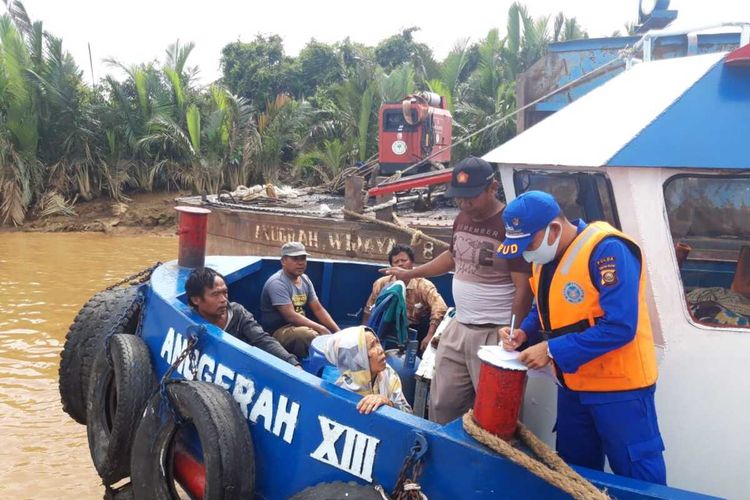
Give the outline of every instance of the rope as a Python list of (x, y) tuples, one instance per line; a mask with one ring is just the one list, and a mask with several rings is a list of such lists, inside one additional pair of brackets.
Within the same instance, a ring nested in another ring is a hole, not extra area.
[(540, 459), (540, 461), (515, 448), (511, 444), (481, 428), (475, 421), (473, 417), (473, 411), (469, 410), (463, 417), (463, 425), (466, 432), (478, 441), (544, 480), (575, 498), (581, 500), (607, 500), (611, 498), (581, 476), (568, 465), (553, 451), (522, 424), (518, 423), (517, 435), (525, 445), (529, 447)]
[(344, 214), (360, 220), (380, 225), (396, 231), (402, 232), (408, 234), (412, 237), (411, 243), (412, 247), (423, 240), (431, 242), (437, 247), (442, 248), (448, 248), (449, 244), (443, 241), (428, 235), (417, 229), (411, 228), (400, 222), (398, 218), (394, 216), (394, 219), (400, 223), (394, 223), (380, 220), (354, 212), (345, 208), (341, 210)]

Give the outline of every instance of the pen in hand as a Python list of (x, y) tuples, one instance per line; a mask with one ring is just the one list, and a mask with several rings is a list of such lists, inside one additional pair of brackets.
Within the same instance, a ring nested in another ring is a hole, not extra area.
[(510, 326), (509, 338), (509, 342), (512, 343), (514, 338), (514, 334), (515, 322), (516, 318), (515, 314), (512, 314)]

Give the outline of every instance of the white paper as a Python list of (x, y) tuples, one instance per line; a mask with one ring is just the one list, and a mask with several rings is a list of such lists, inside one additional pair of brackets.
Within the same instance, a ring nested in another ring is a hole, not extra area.
[(550, 379), (555, 383), (561, 386), (551, 363), (540, 369), (527, 369), (518, 359), (520, 352), (516, 351), (508, 351), (499, 345), (486, 345), (479, 348), (478, 355), (482, 360), (497, 366), (501, 366), (510, 369), (527, 370), (529, 377)]

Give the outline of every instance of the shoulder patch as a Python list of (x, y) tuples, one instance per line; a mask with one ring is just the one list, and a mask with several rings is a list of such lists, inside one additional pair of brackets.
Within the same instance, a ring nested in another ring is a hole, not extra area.
[(616, 270), (616, 260), (614, 256), (608, 256), (597, 260), (595, 263), (599, 273), (599, 286), (613, 286), (618, 283), (618, 280)]
[(614, 267), (606, 269), (599, 269), (600, 275), (600, 286), (612, 286), (617, 284), (618, 280), (616, 272), (616, 269)]

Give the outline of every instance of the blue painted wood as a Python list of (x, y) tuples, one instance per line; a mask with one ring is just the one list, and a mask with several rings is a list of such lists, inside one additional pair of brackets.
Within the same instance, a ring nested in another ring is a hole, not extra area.
[(691, 260), (687, 260), (681, 269), (681, 275), (683, 283), (686, 289), (690, 289), (698, 287), (715, 287), (730, 288), (732, 282), (735, 274), (736, 266), (736, 262), (701, 261)]
[[(637, 36), (598, 38), (575, 40), (550, 44), (548, 50), (551, 56), (560, 59), (554, 63), (566, 69), (561, 72), (544, 73), (541, 77), (547, 79), (554, 80), (547, 83), (550, 88), (558, 88), (569, 83), (619, 57), (621, 51), (627, 47), (631, 47), (641, 38)], [(535, 105), (534, 110), (549, 112), (557, 111), (622, 72), (624, 68), (620, 68), (593, 78), (564, 92), (551, 97)], [(740, 33), (720, 33), (700, 34), (697, 38), (697, 52), (701, 54), (725, 51), (738, 47), (740, 40)], [(673, 35), (656, 39), (653, 51), (657, 60), (687, 56), (687, 37), (683, 35)]]
[(333, 262), (328, 261), (323, 263), (323, 276), (322, 283), (319, 300), (326, 306), (330, 303), (332, 288)]
[[(189, 271), (171, 262), (161, 266), (154, 272), (146, 294), (146, 306), (142, 336), (149, 348), (156, 373), (161, 377), (174, 357), (181, 352), (186, 332), (197, 324), (207, 328), (198, 344), (198, 379), (222, 385), (234, 396), (247, 419), (254, 440), (258, 498), (286, 498), (310, 485), (326, 481), (379, 482), (388, 492), (394, 487), (398, 472), (419, 431), (428, 443), (420, 484), (430, 499), (483, 498), (568, 498), (563, 493), (479, 444), (464, 433), (460, 420), (442, 426), (388, 407), (366, 416), (355, 411), (359, 396), (294, 367), (229, 335), (198, 317), (184, 302), (184, 284)], [(278, 261), (273, 259), (209, 257), (206, 263), (228, 277), (231, 296), (256, 313), (260, 291), (266, 278), (278, 269)], [(377, 266), (347, 262), (332, 262), (330, 311), (336, 319), (343, 318), (362, 304), (377, 273)], [(707, 498), (700, 495), (579, 468), (582, 474), (617, 498)], [(311, 261), (309, 276), (322, 279), (325, 263)], [(451, 303), (449, 278), (436, 281)], [(192, 375), (185, 361), (174, 376)], [(200, 450), (199, 443), (191, 442), (191, 449)], [(357, 456), (370, 457), (373, 461), (357, 460)], [(331, 438), (328, 447), (323, 443), (326, 436)]]

